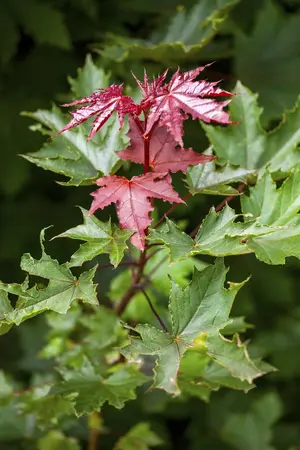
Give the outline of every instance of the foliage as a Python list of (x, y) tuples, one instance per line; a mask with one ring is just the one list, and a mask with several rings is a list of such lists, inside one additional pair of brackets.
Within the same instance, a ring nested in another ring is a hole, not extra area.
[[(299, 394), (299, 308), (296, 295), (299, 276), (300, 145), (298, 72), (300, 3), (296, 0), (187, 0), (182, 7), (172, 0), (85, 1), (5, 0), (0, 7), (1, 36), (0, 53), (2, 99), (0, 112), (3, 125), (0, 132), (2, 147), (1, 168), (0, 325), (2, 364), (0, 372), (0, 448), (13, 450), (146, 449), (152, 448), (294, 450), (300, 447), (299, 414), (295, 400)], [(70, 91), (66, 89), (67, 72)]]

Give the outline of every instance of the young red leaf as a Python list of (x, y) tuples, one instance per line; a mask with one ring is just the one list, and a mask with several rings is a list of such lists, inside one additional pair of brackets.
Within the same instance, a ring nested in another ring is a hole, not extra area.
[[(192, 81), (206, 68), (203, 66), (193, 70), (180, 74), (179, 70), (173, 75), (169, 83), (158, 87), (154, 96), (151, 92), (151, 110), (147, 120), (146, 135), (150, 132), (154, 124), (158, 121), (160, 126), (166, 126), (178, 143), (183, 146), (182, 136), (183, 134), (183, 121), (187, 119), (189, 114), (195, 119), (200, 119), (208, 123), (212, 121), (225, 124), (231, 123), (228, 113), (223, 110), (230, 100), (219, 102), (210, 97), (229, 96), (234, 95), (217, 87), (217, 82), (211, 83), (205, 80), (197, 81)], [(147, 105), (147, 95), (143, 101)]]
[[(170, 171), (174, 173), (180, 170), (185, 173), (186, 173), (188, 166), (202, 163), (203, 164), (212, 160), (215, 157), (208, 155), (204, 155), (196, 153), (190, 147), (189, 149), (177, 148), (177, 144), (172, 135), (167, 129), (166, 127), (156, 127), (151, 135), (149, 154), (149, 163), (154, 172), (158, 172), (161, 173)], [(130, 129), (127, 134), (131, 141), (131, 145), (124, 150), (118, 152), (118, 156), (122, 159), (132, 161), (140, 164), (144, 164), (144, 139), (139, 128), (134, 119), (130, 117), (129, 119)], [(144, 126), (143, 121), (140, 125)]]
[(68, 124), (59, 132), (59, 134), (67, 130), (77, 126), (94, 116), (96, 116), (90, 133), (88, 137), (88, 140), (92, 139), (95, 134), (104, 124), (109, 118), (114, 111), (117, 111), (121, 127), (124, 122), (124, 116), (129, 113), (138, 113), (139, 109), (138, 105), (133, 101), (131, 97), (122, 95), (122, 85), (111, 85), (110, 87), (103, 89), (88, 96), (75, 101), (71, 103), (62, 105), (63, 106), (72, 106), (88, 104), (87, 106), (83, 106), (76, 110), (71, 112), (72, 118)]
[(153, 209), (150, 198), (158, 198), (171, 203), (184, 203), (173, 188), (171, 184), (171, 178), (169, 174), (156, 174), (151, 172), (144, 175), (134, 177), (130, 180), (114, 175), (101, 178), (97, 180), (96, 184), (102, 187), (92, 194), (94, 197), (89, 213), (92, 214), (98, 209), (102, 209), (112, 203), (116, 203), (117, 212), (121, 228), (135, 231), (131, 238), (132, 243), (139, 249), (144, 250), (145, 244), (145, 231), (151, 222), (150, 213)]
[(152, 82), (149, 82), (148, 76), (145, 70), (144, 71), (144, 83), (137, 79), (137, 77), (133, 74), (134, 77), (141, 90), (143, 95), (143, 99), (140, 106), (142, 111), (143, 110), (149, 108), (152, 104), (154, 100), (155, 96), (157, 96), (160, 90), (161, 86), (167, 76), (168, 70), (167, 68), (162, 74), (155, 78), (153, 78)]

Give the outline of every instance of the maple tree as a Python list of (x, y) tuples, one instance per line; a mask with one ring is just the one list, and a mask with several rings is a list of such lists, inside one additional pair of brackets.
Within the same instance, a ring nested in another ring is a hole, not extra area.
[[(64, 184), (91, 188), (92, 203), (89, 210), (80, 207), (84, 222), (56, 235), (54, 245), (64, 238), (83, 241), (77, 250), (62, 264), (46, 253), (45, 238), (52, 230), (42, 230), (40, 237), (41, 256), (37, 258), (28, 253), (21, 258), (21, 270), (26, 273), (22, 283), (0, 282), (0, 335), (41, 314), (46, 317), (48, 335), (38, 355), (49, 363), (49, 374), (38, 377), (22, 390), (0, 371), (1, 390), (0, 399), (22, 417), (34, 418), (37, 428), (50, 431), (39, 440), (41, 449), (64, 448), (77, 449), (77, 440), (54, 428), (58, 425), (65, 431), (74, 417), (88, 416), (89, 446), (94, 450), (106, 429), (102, 422), (108, 404), (119, 410), (142, 394), (156, 396), (164, 405), (179, 396), (183, 405), (192, 397), (206, 402), (221, 388), (244, 392), (254, 389), (256, 380), (276, 369), (261, 359), (260, 348), (241, 336), (252, 326), (233, 310), (236, 297), (246, 295), (250, 278), (237, 282), (227, 281), (227, 256), (253, 255), (253, 260), (270, 265), (282, 265), (291, 256), (300, 258), (299, 244), (300, 172), (297, 152), (299, 107), (288, 112), (282, 124), (270, 133), (264, 132), (257, 119), (260, 113), (255, 96), (239, 82), (232, 92), (221, 89), (220, 83), (198, 79), (209, 65), (186, 71), (177, 70), (172, 76), (168, 70), (150, 80), (145, 70), (143, 81), (134, 76), (138, 86), (134, 89), (115, 84), (108, 86), (108, 75), (88, 57), (77, 79), (69, 80), (76, 99), (61, 106), (70, 108), (71, 121), (59, 107), (25, 114), (37, 121), (36, 129), (50, 137), (39, 152), (23, 155), (26, 159), (45, 169), (70, 177)], [(145, 448), (162, 445), (161, 434), (153, 431), (150, 422), (138, 422), (113, 444), (115, 449)], [(195, 229), (171, 212), (193, 207), (193, 196), (224, 196), (219, 202), (212, 200), (210, 206), (199, 218)], [(276, 395), (266, 394), (245, 414), (246, 420), (257, 422), (256, 409), (274, 408), (274, 416), (270, 422), (261, 420), (262, 441), (269, 443), (269, 428), (280, 414)], [(192, 147), (185, 145), (184, 125), (191, 118), (190, 124), (208, 136), (210, 146), (201, 154), (202, 141)], [(232, 429), (244, 426), (243, 417), (231, 414), (223, 429), (226, 442), (232, 442)], [(105, 220), (103, 210), (111, 205), (112, 218)], [(110, 277), (101, 276), (107, 268)], [(170, 203), (169, 210), (162, 202)]]

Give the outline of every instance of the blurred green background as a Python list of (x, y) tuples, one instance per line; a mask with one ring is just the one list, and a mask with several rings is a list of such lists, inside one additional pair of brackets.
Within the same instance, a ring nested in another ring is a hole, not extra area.
[[(63, 178), (34, 166), (18, 155), (38, 150), (44, 138), (28, 129), (33, 120), (20, 116), (20, 112), (50, 107), (52, 102), (59, 104), (69, 99), (68, 76), (76, 77), (77, 68), (83, 66), (87, 54), (91, 53), (96, 63), (111, 73), (111, 81), (134, 85), (130, 70), (140, 76), (145, 66), (151, 75), (160, 72), (167, 66), (174, 69), (179, 65), (184, 69), (215, 61), (205, 75), (211, 80), (223, 79), (222, 87), (232, 88), (237, 79), (259, 95), (259, 104), (264, 107), (262, 122), (266, 129), (271, 129), (278, 123), (284, 110), (294, 106), (300, 91), (300, 0), (188, 1), (180, 3), (176, 0), (1, 0), (0, 5), (0, 168), (0, 278), (4, 281), (23, 281), (18, 262), (22, 254), (29, 251), (34, 257), (39, 255), (39, 233), (41, 228), (54, 224), (52, 236), (81, 222), (77, 205), (89, 208), (91, 187), (64, 187), (54, 182)], [(128, 403), (121, 412), (109, 407), (104, 408), (104, 424), (119, 436), (140, 420), (147, 420), (166, 437), (165, 449), (214, 450), (232, 449), (249, 450), (300, 450), (300, 414), (298, 404), (300, 400), (300, 317), (299, 288), (300, 265), (298, 260), (291, 258), (283, 268), (264, 265), (250, 255), (225, 260), (231, 268), (230, 280), (239, 281), (252, 274), (251, 280), (245, 287), (235, 306), (234, 315), (243, 315), (256, 327), (246, 332), (256, 351), (280, 370), (258, 381), (258, 388), (248, 394), (223, 390), (213, 394), (209, 405), (197, 400), (172, 400), (160, 391)], [(27, 381), (33, 373), (46, 373), (48, 362), (35, 357), (43, 344), (47, 328), (42, 317), (25, 323), (0, 339), (1, 368), (10, 372), (17, 380)], [(20, 421), (2, 408), (0, 412), (0, 450), (36, 448), (23, 437), (31, 434)], [(221, 199), (202, 195), (191, 198), (188, 209), (179, 207), (173, 215), (176, 219), (189, 219), (188, 229), (192, 231), (206, 214), (211, 203), (218, 204)], [(198, 151), (206, 149), (207, 141), (200, 127), (194, 121), (186, 126), (186, 145), (193, 145)], [(51, 255), (64, 262), (76, 246), (74, 242), (54, 242), (47, 245)], [(82, 448), (87, 448), (83, 419), (71, 425), (72, 433), (81, 439)], [(109, 434), (100, 439), (99, 449), (111, 449), (113, 438)], [(111, 275), (107, 270), (101, 274), (101, 286), (106, 289)], [(179, 177), (174, 180), (179, 191), (183, 193), (185, 188)], [(160, 204), (161, 213), (167, 207)]]

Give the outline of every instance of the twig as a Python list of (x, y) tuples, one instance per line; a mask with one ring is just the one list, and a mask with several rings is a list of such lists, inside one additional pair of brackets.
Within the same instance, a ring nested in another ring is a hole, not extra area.
[[(158, 221), (153, 228), (155, 229), (165, 220), (167, 216), (181, 204), (183, 203), (178, 203), (176, 204), (175, 204), (171, 207), (169, 209)], [(190, 193), (186, 195), (185, 195), (182, 200), (185, 200), (191, 197), (193, 195)]]
[(150, 308), (158, 321), (160, 324), (162, 328), (165, 332), (168, 332), (168, 330), (158, 313), (156, 311), (152, 303), (150, 298), (145, 290), (141, 287), (140, 288), (140, 289), (144, 295), (148, 303)]
[[(121, 262), (118, 266), (136, 266), (138, 265), (138, 262), (136, 261), (124, 261), (126, 262)], [(97, 267), (97, 270), (101, 270), (107, 268), (111, 268), (112, 266), (111, 262), (106, 264), (104, 264)]]
[(98, 448), (98, 439), (100, 435), (100, 431), (97, 429), (91, 428), (93, 429), (90, 429), (88, 441), (88, 450), (97, 450)]
[(145, 251), (141, 253), (140, 258), (137, 264), (138, 267), (136, 272), (132, 278), (132, 280), (131, 284), (128, 289), (123, 296), (118, 304), (117, 304), (115, 308), (116, 314), (120, 316), (123, 313), (131, 299), (133, 297), (136, 292), (136, 286), (140, 281), (143, 275), (143, 273), (144, 267), (146, 263), (146, 249)]
[(99, 442), (100, 432), (101, 422), (100, 413), (98, 412), (93, 412), (89, 417), (89, 429), (88, 446), (88, 450), (95, 450), (99, 449)]
[[(232, 196), (227, 197), (215, 207), (215, 211), (217, 212), (219, 211), (228, 203), (237, 196)], [(242, 192), (246, 185), (246, 183), (242, 183), (238, 186), (237, 190), (240, 194)]]
[[(152, 258), (155, 254), (161, 250), (161, 248), (155, 250), (146, 257), (146, 261), (147, 261)], [(148, 246), (147, 250), (148, 249), (152, 247), (153, 246)], [(156, 245), (160, 245), (162, 244), (158, 244)]]

